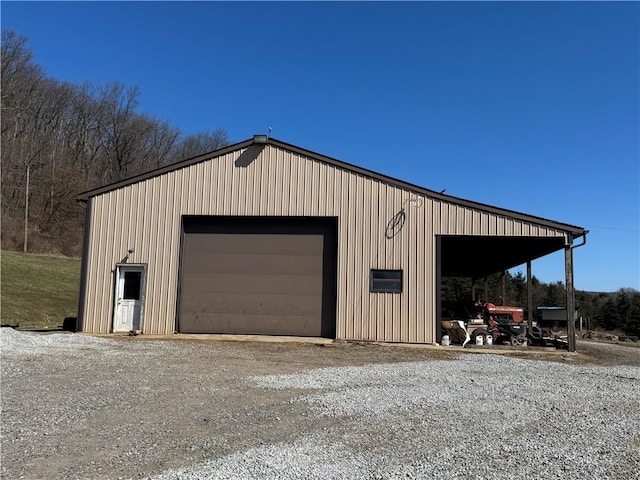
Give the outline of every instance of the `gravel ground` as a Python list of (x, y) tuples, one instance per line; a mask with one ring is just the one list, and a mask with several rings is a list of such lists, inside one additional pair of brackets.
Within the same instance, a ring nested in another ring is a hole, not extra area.
[(1, 477), (8, 479), (376, 479), (422, 478), (467, 479), (565, 478), (630, 480), (640, 478), (640, 348), (579, 343), (580, 353), (503, 351), (499, 354), (475, 353), (468, 349), (390, 347), (347, 343), (330, 345), (171, 339), (159, 340), (146, 337), (95, 337), (77, 334), (29, 334), (0, 328), (1, 407)]

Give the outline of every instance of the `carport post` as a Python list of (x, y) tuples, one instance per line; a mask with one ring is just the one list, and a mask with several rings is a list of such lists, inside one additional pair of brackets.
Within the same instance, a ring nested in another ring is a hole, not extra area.
[(528, 333), (531, 335), (533, 331), (532, 329), (533, 325), (533, 288), (531, 278), (532, 280), (532, 267), (531, 260), (527, 260), (527, 323)]
[(573, 257), (572, 242), (570, 241), (565, 247), (565, 264), (566, 286), (566, 305), (568, 348), (570, 352), (576, 352), (575, 327), (575, 321), (574, 317), (575, 307), (575, 295), (573, 277)]

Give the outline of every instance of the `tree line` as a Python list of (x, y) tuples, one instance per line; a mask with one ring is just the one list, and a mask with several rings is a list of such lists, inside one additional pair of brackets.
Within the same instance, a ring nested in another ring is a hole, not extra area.
[[(614, 293), (576, 291), (576, 303), (577, 315), (588, 321), (592, 329), (617, 330), (632, 336), (640, 336), (640, 291), (623, 288)], [(490, 275), (487, 279), (486, 299), (483, 282), (476, 282), (474, 291), (471, 279), (450, 277), (442, 280), (442, 300), (446, 305), (464, 305), (478, 298), (496, 304), (516, 306), (527, 308), (528, 302), (528, 290), (526, 278), (520, 271), (513, 275), (508, 272)], [(532, 294), (532, 301), (534, 309), (541, 306), (556, 307), (566, 307), (566, 290), (563, 282), (542, 283), (533, 275), (531, 280)]]
[(0, 86), (1, 106), (1, 206), (2, 220), (1, 241), (3, 249), (22, 250), (25, 246), (25, 212), (28, 228), (26, 234), (28, 251), (36, 253), (56, 253), (75, 257), (81, 253), (84, 212), (75, 202), (75, 196), (80, 192), (229, 145), (227, 133), (220, 128), (191, 135), (182, 135), (179, 129), (153, 117), (139, 112), (139, 89), (116, 82), (103, 85), (67, 83), (48, 77), (40, 66), (34, 63), (32, 51), (27, 47), (27, 39), (9, 28), (2, 30)]

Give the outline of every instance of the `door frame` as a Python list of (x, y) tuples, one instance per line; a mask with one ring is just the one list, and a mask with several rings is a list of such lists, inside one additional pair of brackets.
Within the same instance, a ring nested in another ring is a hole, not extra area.
[(139, 330), (143, 332), (144, 322), (144, 316), (146, 291), (147, 263), (117, 263), (113, 272), (114, 274), (114, 284), (112, 302), (112, 316), (111, 329), (112, 333), (123, 333), (120, 331), (116, 331), (116, 326), (118, 311), (118, 286), (122, 273), (125, 269), (141, 271), (140, 297), (139, 300), (140, 304), (139, 317)]

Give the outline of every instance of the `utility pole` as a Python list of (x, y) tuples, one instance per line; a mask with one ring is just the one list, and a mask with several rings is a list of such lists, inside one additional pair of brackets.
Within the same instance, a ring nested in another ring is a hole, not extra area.
[(29, 192), (30, 170), (30, 166), (28, 163), (26, 174), (26, 184), (25, 205), (25, 209), (24, 232), (24, 239), (23, 252), (27, 254), (28, 244), (28, 220), (29, 198)]

